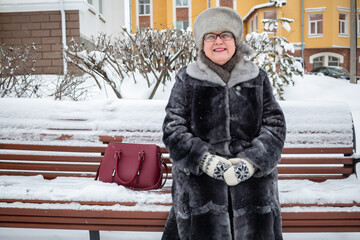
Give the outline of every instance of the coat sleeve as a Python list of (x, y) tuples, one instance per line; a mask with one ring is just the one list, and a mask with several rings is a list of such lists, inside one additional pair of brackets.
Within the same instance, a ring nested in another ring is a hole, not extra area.
[(187, 174), (191, 173), (197, 175), (201, 173), (199, 169), (200, 161), (203, 156), (206, 152), (212, 151), (212, 146), (208, 143), (193, 135), (190, 129), (190, 116), (189, 105), (190, 103), (188, 87), (185, 81), (185, 68), (181, 68), (176, 77), (176, 81), (172, 90), (166, 109), (166, 115), (163, 124), (163, 141), (170, 154), (170, 157), (175, 167)]
[(261, 177), (269, 174), (274, 170), (281, 159), (281, 155), (285, 140), (286, 134), (286, 124), (284, 114), (279, 104), (276, 100), (272, 92), (272, 87), (266, 73), (262, 69), (261, 71), (264, 76), (263, 91), (263, 106), (262, 125), (258, 136), (251, 141), (251, 146), (238, 153), (237, 156), (248, 160), (254, 164), (259, 169), (254, 175), (254, 177)]

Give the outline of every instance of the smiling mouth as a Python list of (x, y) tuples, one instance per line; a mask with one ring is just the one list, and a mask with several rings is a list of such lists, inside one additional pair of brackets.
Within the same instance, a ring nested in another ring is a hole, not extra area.
[(218, 48), (213, 50), (215, 52), (221, 52), (226, 50), (226, 48)]

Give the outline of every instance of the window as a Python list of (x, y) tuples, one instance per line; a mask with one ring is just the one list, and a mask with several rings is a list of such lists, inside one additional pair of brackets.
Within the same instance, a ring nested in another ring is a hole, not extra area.
[(93, 1), (91, 0), (87, 0), (87, 1), (91, 6), (93, 3)]
[(139, 15), (150, 15), (150, 0), (139, 0)]
[(176, 21), (176, 29), (181, 30), (179, 29), (183, 29), (186, 30), (189, 26), (189, 22), (187, 21)]
[(326, 66), (340, 66), (340, 64), (344, 63), (344, 56), (340, 54), (332, 52), (320, 52), (310, 56), (309, 59), (310, 64), (313, 64), (313, 67)]
[(339, 16), (339, 34), (342, 35), (348, 35), (348, 15), (346, 14), (340, 13)]
[[(264, 20), (276, 20), (277, 19), (277, 15), (276, 11), (265, 11), (264, 14)], [(272, 21), (269, 23), (265, 23), (264, 27), (264, 31), (267, 32), (276, 32), (275, 25), (275, 24), (277, 24)]]
[(103, 14), (103, 1), (101, 0), (99, 0), (99, 13), (102, 14)]
[(254, 32), (258, 32), (258, 16), (257, 13), (254, 17)]
[(334, 56), (329, 56), (328, 59), (328, 66), (339, 66), (339, 58), (333, 57)]
[(309, 14), (309, 35), (312, 36), (322, 36), (323, 34), (323, 14), (321, 13), (317, 13), (313, 14)]
[(176, 0), (176, 7), (188, 7), (188, 0)]
[(256, 14), (250, 21), (250, 32), (258, 32), (258, 15)]
[(324, 65), (323, 63), (324, 57), (316, 57), (318, 58), (314, 58), (313, 61), (313, 69), (314, 69), (316, 68)]

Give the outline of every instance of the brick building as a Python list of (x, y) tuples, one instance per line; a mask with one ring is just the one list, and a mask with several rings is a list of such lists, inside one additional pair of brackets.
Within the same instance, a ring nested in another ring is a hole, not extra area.
[[(35, 65), (35, 74), (63, 74), (67, 68), (63, 61), (63, 38), (67, 43), (73, 38), (78, 41), (90, 40), (91, 36), (95, 36), (102, 32), (112, 34), (119, 33), (129, 18), (124, 10), (127, 6), (127, 1), (105, 0), (49, 0), (45, 2), (40, 0), (2, 0), (0, 3), (0, 44), (4, 44), (8, 46), (19, 46), (35, 44), (36, 48), (37, 61)], [(62, 28), (64, 22), (65, 29)]]

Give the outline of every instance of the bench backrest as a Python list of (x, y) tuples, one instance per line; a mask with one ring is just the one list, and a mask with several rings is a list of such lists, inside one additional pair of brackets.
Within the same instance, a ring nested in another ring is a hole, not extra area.
[[(46, 179), (50, 179), (60, 176), (89, 177), (94, 177), (107, 146), (80, 146), (58, 145), (42, 145), (20, 144), (0, 144), (0, 175), (35, 175), (42, 174)], [(353, 149), (349, 148), (284, 148), (282, 159), (278, 167), (279, 179), (307, 179), (315, 181), (323, 181), (327, 179), (336, 179), (345, 178), (354, 172), (353, 165), (353, 159), (351, 156)], [(161, 148), (164, 161), (167, 163), (170, 173), (172, 165), (166, 148)]]
[[(163, 120), (166, 101), (134, 101), (76, 102), (36, 100), (29, 110), (28, 100), (16, 99), (0, 99), (0, 174), (17, 174), (26, 175), (43, 174), (45, 178), (53, 178), (57, 176), (94, 176), (106, 147), (103, 142), (117, 141), (143, 143), (162, 144), (161, 124)], [(328, 103), (307, 103), (281, 102), (287, 122), (287, 137), (281, 163), (278, 168), (280, 179), (308, 179), (316, 181), (337, 178), (344, 178), (354, 172), (352, 155), (354, 151), (353, 146), (354, 138), (351, 114), (347, 106), (342, 104)], [(165, 159), (171, 169), (171, 164), (167, 151), (163, 149)]]

